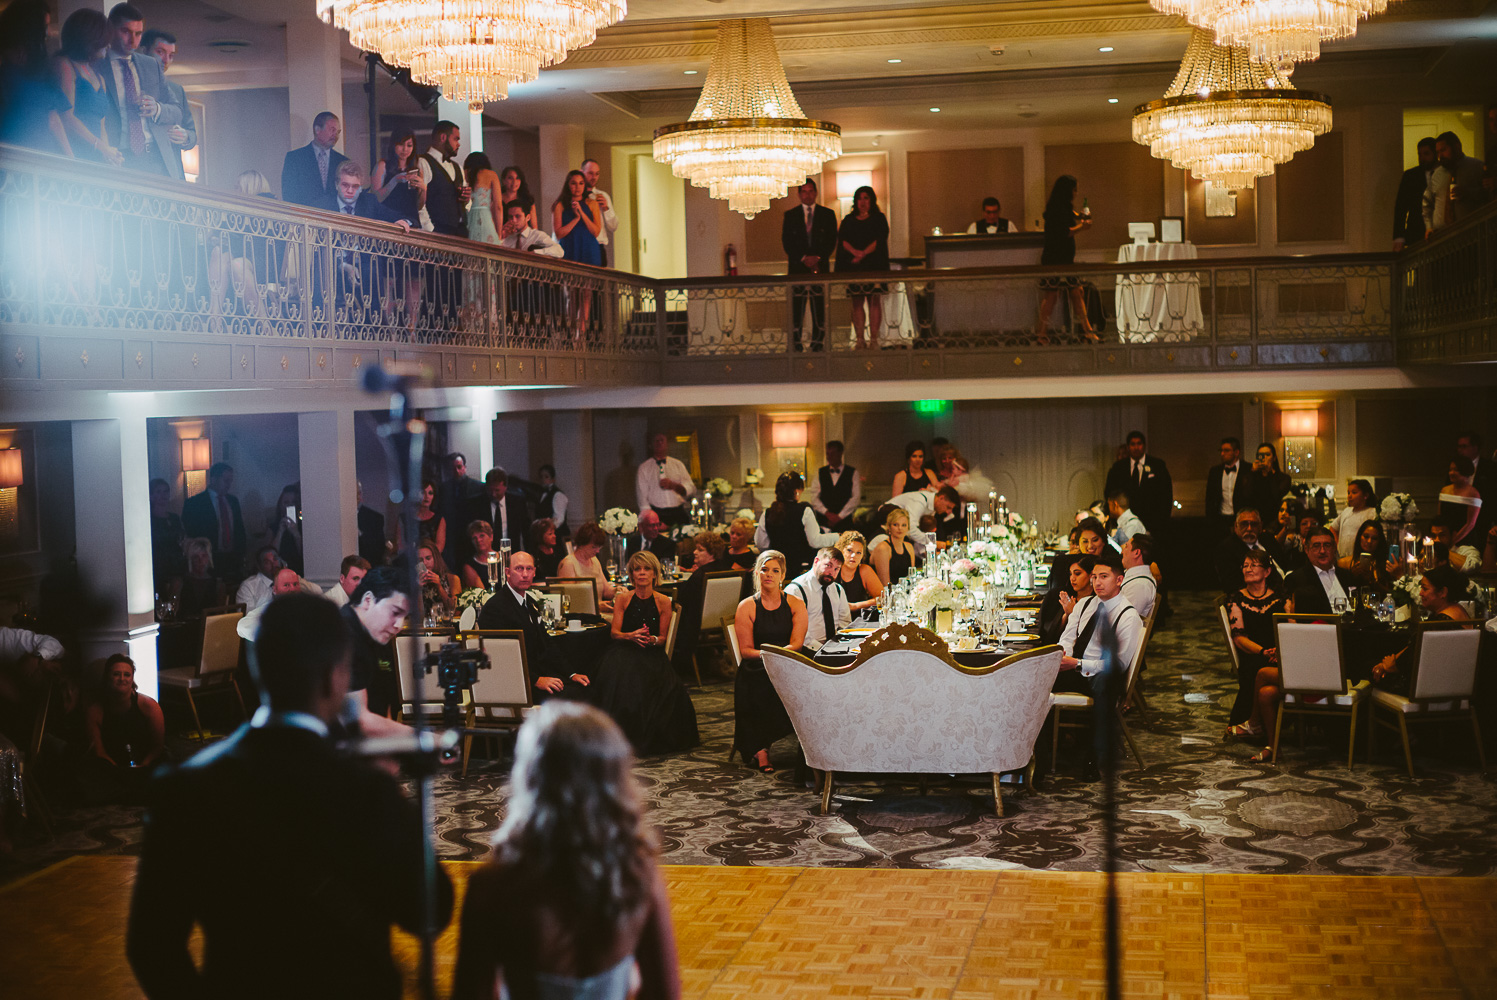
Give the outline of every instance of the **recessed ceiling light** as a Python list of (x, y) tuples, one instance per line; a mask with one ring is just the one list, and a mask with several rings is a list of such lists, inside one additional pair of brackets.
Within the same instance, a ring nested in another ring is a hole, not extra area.
[(1115, 104), (1119, 103), (1119, 99), (1115, 98), (1109, 98), (1107, 100), (1109, 104)]
[(891, 58), (886, 61), (890, 64), (897, 64), (902, 63), (902, 59), (896, 58)]
[(1109, 53), (1114, 51), (1114, 47), (1110, 46), (1103, 46), (1099, 47), (1098, 51), (1102, 53)]
[(937, 113), (942, 110), (938, 107), (932, 107), (928, 110), (933, 113)]
[(683, 75), (698, 75), (699, 71), (695, 70), (685, 70)]

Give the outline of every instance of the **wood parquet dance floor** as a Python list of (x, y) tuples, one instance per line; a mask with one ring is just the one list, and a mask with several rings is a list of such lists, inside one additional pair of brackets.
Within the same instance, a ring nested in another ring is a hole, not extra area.
[[(677, 933), (686, 998), (806, 1000), (827, 997), (968, 999), (1102, 997), (1103, 876), (1087, 873), (778, 868), (669, 867), (666, 871)], [(1125, 996), (1144, 998), (1368, 998), (1483, 998), (1497, 996), (1497, 879), (1463, 878), (1137, 874), (1120, 876)], [(140, 997), (122, 950), (134, 858), (81, 855), (0, 889), (0, 993), (9, 1000)], [(456, 920), (438, 944), (443, 993), (455, 957)], [(408, 968), (414, 966), (415, 940), (398, 934), (397, 946)], [(449, 862), (446, 867), (461, 890), (473, 863)]]

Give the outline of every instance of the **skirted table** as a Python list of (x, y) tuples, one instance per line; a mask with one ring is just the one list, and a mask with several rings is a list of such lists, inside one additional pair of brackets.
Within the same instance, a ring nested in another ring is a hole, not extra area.
[[(1175, 341), (1191, 339), (1201, 333), (1204, 323), (1200, 300), (1199, 274), (1195, 272), (1122, 274), (1118, 276), (1115, 289), (1115, 306), (1118, 331), (1123, 342)], [(1193, 260), (1197, 258), (1197, 248), (1189, 242), (1174, 243), (1124, 244), (1119, 249), (1117, 260), (1121, 264), (1155, 261)]]

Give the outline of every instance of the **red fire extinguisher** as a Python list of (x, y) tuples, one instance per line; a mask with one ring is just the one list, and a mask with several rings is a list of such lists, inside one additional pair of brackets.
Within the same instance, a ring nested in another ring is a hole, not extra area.
[(730, 243), (726, 248), (724, 254), (724, 273), (728, 276), (735, 276), (738, 274), (736, 250), (733, 244)]

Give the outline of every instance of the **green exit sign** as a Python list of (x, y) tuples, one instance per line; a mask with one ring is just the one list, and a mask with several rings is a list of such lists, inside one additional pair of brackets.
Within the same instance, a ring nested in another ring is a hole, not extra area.
[(951, 400), (924, 399), (915, 401), (915, 411), (920, 414), (935, 415), (951, 412), (952, 404)]

